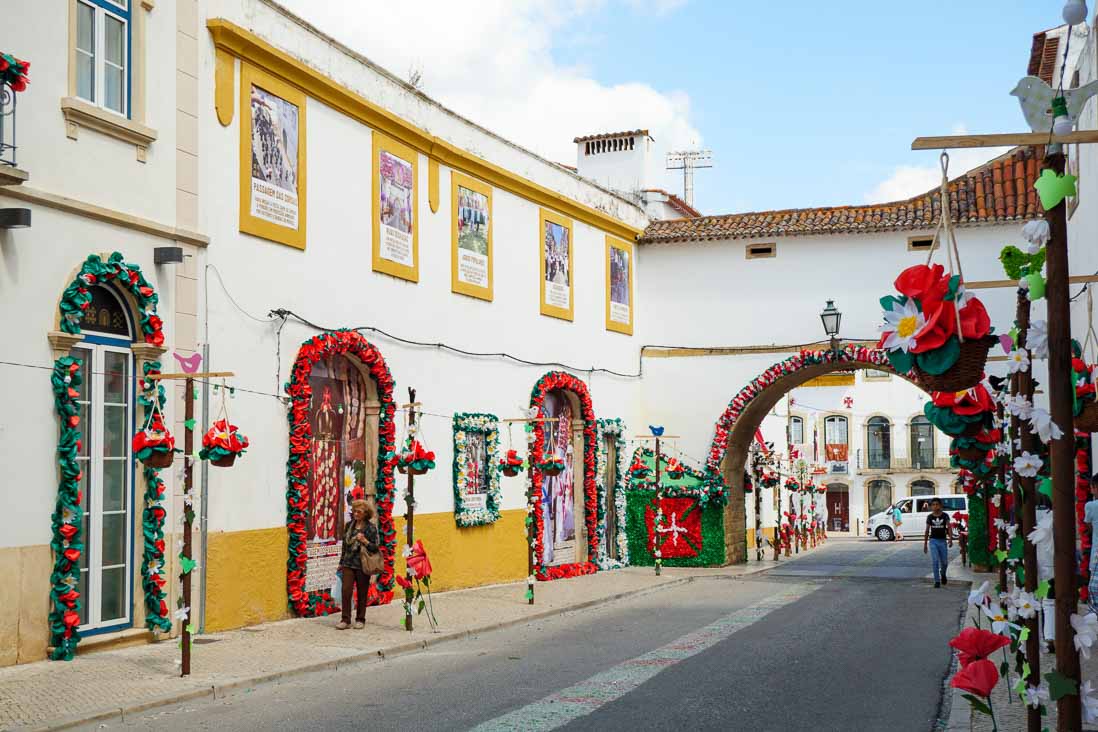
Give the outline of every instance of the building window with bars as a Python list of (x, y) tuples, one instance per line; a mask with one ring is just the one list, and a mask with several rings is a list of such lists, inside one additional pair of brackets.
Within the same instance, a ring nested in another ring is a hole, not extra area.
[(889, 469), (891, 465), (891, 428), (889, 421), (883, 417), (871, 417), (867, 423), (868, 460), (867, 468), (872, 469)]
[(914, 469), (929, 469), (934, 467), (935, 457), (935, 441), (934, 428), (925, 416), (917, 416), (911, 420), (910, 429), (911, 451), (911, 464)]

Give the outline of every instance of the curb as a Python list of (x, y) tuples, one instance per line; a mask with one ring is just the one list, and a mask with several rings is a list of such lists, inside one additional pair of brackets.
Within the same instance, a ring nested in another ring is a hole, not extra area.
[(324, 661), (215, 685), (186, 690), (120, 707), (61, 718), (36, 727), (16, 727), (16, 729), (47, 730), (64, 730), (90, 723), (117, 719), (124, 720), (128, 717), (157, 707), (205, 698), (222, 699), (237, 691), (325, 670), (332, 671), (349, 665), (372, 661), (381, 661), (480, 634), (508, 628), (610, 603), (627, 598), (638, 597), (693, 582), (700, 579), (734, 579), (763, 572), (770, 567), (761, 567), (734, 573), (679, 577), (658, 585), (620, 592), (612, 595), (539, 612), (531, 615), (440, 635), (371, 651), (359, 652), (340, 659)]

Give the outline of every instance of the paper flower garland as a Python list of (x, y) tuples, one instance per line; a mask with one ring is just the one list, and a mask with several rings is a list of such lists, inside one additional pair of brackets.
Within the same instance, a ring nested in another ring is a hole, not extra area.
[(339, 330), (316, 335), (302, 343), (285, 389), (290, 399), (289, 413), (290, 452), (287, 464), (287, 526), (289, 533), (289, 554), (287, 576), (288, 600), (297, 616), (307, 617), (330, 614), (340, 609), (328, 590), (305, 591), (307, 549), (308, 499), (313, 436), (310, 418), (312, 391), (309, 380), (314, 364), (337, 355), (349, 355), (366, 367), (377, 388), (380, 410), (378, 417), (378, 458), (375, 485), (381, 552), (385, 562), (385, 570), (377, 580), (378, 604), (385, 604), (392, 600), (395, 530), (392, 517), (394, 488), (393, 467), (395, 460), (395, 404), (393, 398), (393, 379), (381, 353), (357, 331)]
[[(558, 389), (569, 391), (577, 397), (583, 422), (582, 494), (584, 499), (584, 518), (588, 543), (587, 557), (598, 557), (597, 504), (597, 491), (595, 483), (596, 443), (596, 422), (589, 393), (584, 382), (564, 372), (554, 371), (546, 374), (535, 384), (531, 394), (530, 406), (533, 413), (540, 413), (545, 396), (548, 392)], [(529, 507), (535, 531), (534, 562), (535, 577), (539, 580), (549, 580), (598, 572), (598, 565), (592, 561), (546, 567), (542, 565), (544, 554), (544, 521), (541, 502), (539, 498)], [(544, 455), (545, 437), (543, 423), (534, 423), (529, 459), (533, 465), (539, 466), (547, 462)], [(530, 494), (541, 497), (544, 473), (539, 467), (532, 471), (532, 482)]]
[[(146, 612), (146, 627), (155, 632), (169, 632), (173, 626), (168, 611), (164, 572), (165, 544), (163, 527), (166, 511), (162, 504), (166, 493), (166, 488), (157, 469), (145, 465), (142, 472), (145, 483), (142, 536), (143, 544), (142, 583)], [(160, 373), (161, 364), (157, 360), (143, 364), (143, 378), (139, 382), (140, 390), (138, 400), (146, 420), (154, 413), (161, 413), (166, 401), (165, 390), (160, 381), (147, 378)]]
[(122, 253), (113, 252), (105, 263), (97, 253), (89, 255), (75, 279), (63, 293), (59, 306), (61, 316), (60, 327), (63, 332), (74, 334), (80, 333), (80, 325), (84, 312), (91, 304), (92, 296), (88, 288), (95, 285), (111, 285), (128, 292), (135, 298), (144, 341), (153, 345), (162, 346), (164, 342), (161, 319), (156, 313), (158, 296), (143, 275), (138, 265), (124, 263)]
[(202, 447), (199, 453), (200, 460), (210, 460), (213, 465), (220, 467), (228, 467), (232, 465), (237, 457), (244, 454), (245, 450), (249, 445), (249, 439), (238, 431), (237, 426), (228, 423), (226, 419), (222, 419), (215, 422), (202, 438)]
[[(902, 375), (915, 370), (921, 377), (941, 377), (957, 365), (962, 353), (962, 337), (971, 350), (983, 348), (984, 360), (990, 345), (986, 338), (991, 332), (990, 319), (981, 301), (966, 292), (959, 276), (945, 274), (943, 265), (916, 265), (903, 271), (895, 281), (895, 287), (902, 294), (898, 297), (889, 295), (882, 298), (880, 302), (885, 311), (885, 322), (879, 347), (887, 350), (890, 363)], [(967, 375), (954, 371), (953, 378), (968, 381)], [(975, 385), (979, 375), (970, 383), (957, 385), (962, 388)]]
[(81, 450), (79, 406), (76, 401), (83, 379), (80, 372), (82, 360), (64, 356), (55, 362), (51, 378), (55, 406), (61, 425), (58, 447), (58, 458), (61, 476), (52, 520), (53, 536), (51, 543), (54, 559), (54, 567), (50, 577), (50, 606), (49, 621), (51, 653), (50, 658), (54, 660), (72, 660), (80, 637), (78, 629), (80, 622), (80, 595), (78, 591), (80, 558), (84, 550), (83, 537), (83, 497), (79, 486), (83, 475), (77, 457)]
[(9, 53), (0, 53), (0, 84), (7, 84), (16, 92), (23, 92), (29, 82), (28, 74), (30, 62), (18, 59)]
[[(619, 418), (597, 420), (597, 438), (596, 481), (598, 516), (597, 520), (599, 553), (596, 560), (600, 570), (616, 569), (629, 564), (628, 536), (625, 530), (626, 515), (626, 482), (624, 478), (624, 467), (626, 444), (624, 438), (624, 424)], [(614, 496), (614, 514), (617, 518), (615, 536), (608, 536), (607, 517), (610, 488)], [(614, 443), (616, 463), (613, 467), (614, 485), (609, 487), (606, 483), (609, 456), (607, 446)], [(610, 558), (608, 548), (612, 545), (616, 547), (618, 559)]]
[[(453, 418), (454, 453), (453, 464), (454, 513), (457, 526), (465, 527), (492, 524), (500, 518), (499, 507), (501, 503), (500, 471), (495, 468), (498, 456), (498, 419), (494, 414), (458, 413)], [(468, 450), (468, 434), (482, 434), (485, 447), (485, 463), (478, 468), (484, 470), (487, 487), (484, 507), (467, 506), (465, 499), (469, 481), (476, 478), (467, 473), (471, 459)], [(511, 449), (508, 454), (508, 460), (517, 460), (519, 469), (523, 463)], [(502, 464), (513, 464), (503, 460)]]

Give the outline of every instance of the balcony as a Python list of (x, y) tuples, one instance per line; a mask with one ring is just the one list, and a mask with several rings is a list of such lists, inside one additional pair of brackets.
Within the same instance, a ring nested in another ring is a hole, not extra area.
[(17, 167), (16, 122), (17, 95), (10, 85), (0, 82), (0, 186), (19, 185), (29, 178), (29, 174)]

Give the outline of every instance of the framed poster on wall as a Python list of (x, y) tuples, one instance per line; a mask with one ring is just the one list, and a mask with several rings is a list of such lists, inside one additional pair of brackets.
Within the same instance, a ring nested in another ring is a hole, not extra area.
[(299, 249), (306, 249), (306, 95), (299, 90), (243, 62), (241, 75), (240, 156), (240, 231)]
[(373, 135), (372, 236), (372, 270), (417, 283), (419, 276), (417, 195), (418, 191), (418, 153), (413, 149), (386, 137), (375, 131)]
[(574, 317), (573, 269), (574, 255), (571, 221), (546, 209), (541, 209), (539, 219), (539, 235), (538, 239), (540, 266), (540, 314), (572, 321)]
[(452, 202), (452, 291), (488, 301), (493, 300), (492, 221), (492, 193), (491, 186), (456, 172), (451, 172)]
[(606, 278), (605, 305), (606, 329), (612, 331), (632, 336), (635, 307), (633, 281), (634, 271), (634, 245), (630, 242), (606, 236)]

